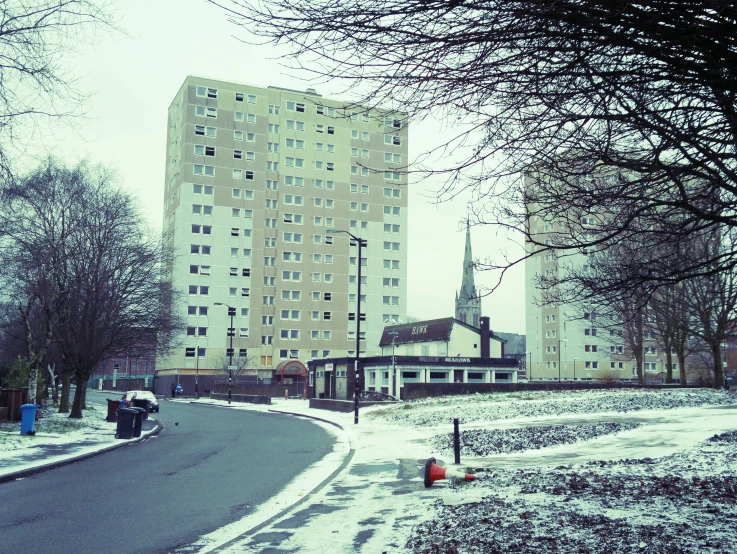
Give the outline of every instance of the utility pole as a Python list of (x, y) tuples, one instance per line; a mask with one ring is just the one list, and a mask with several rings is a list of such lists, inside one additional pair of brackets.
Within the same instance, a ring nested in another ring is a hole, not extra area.
[(400, 334), (396, 331), (392, 331), (389, 333), (392, 337), (392, 364), (393, 386), (393, 395), (397, 396), (396, 390), (397, 388), (396, 365), (395, 360), (395, 345), (396, 337)]
[(358, 424), (359, 420), (359, 398), (361, 393), (360, 378), (360, 324), (362, 317), (361, 308), (361, 278), (362, 256), (362, 248), (367, 246), (367, 241), (358, 237), (347, 231), (336, 229), (326, 229), (327, 234), (342, 233), (348, 234), (353, 240), (358, 247), (357, 270), (357, 302), (356, 325), (356, 355), (354, 364), (355, 378), (354, 407), (354, 424)]
[(230, 338), (229, 358), (228, 373), (229, 371), (228, 388), (228, 404), (231, 404), (232, 398), (232, 372), (234, 368), (233, 363), (233, 338), (235, 333), (235, 329), (233, 323), (233, 319), (236, 313), (236, 308), (220, 302), (215, 302), (214, 305), (221, 306), (226, 306), (228, 309), (228, 314), (230, 318), (230, 326), (228, 329), (228, 334)]

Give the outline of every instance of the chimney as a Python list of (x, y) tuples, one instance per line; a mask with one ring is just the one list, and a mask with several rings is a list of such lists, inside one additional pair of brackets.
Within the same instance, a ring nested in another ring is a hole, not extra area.
[(490, 358), (490, 318), (486, 316), (482, 316), (480, 319), (480, 341), (481, 347), (480, 354), (481, 358)]

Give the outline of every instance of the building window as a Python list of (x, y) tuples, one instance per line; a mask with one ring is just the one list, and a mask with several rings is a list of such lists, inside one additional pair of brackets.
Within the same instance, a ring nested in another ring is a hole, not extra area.
[(208, 98), (217, 99), (217, 89), (201, 86), (196, 86), (196, 95), (200, 97), (204, 97)]
[(217, 118), (217, 109), (213, 107), (204, 106), (196, 105), (196, 115), (204, 117)]
[(201, 125), (195, 125), (195, 135), (202, 136), (212, 137), (216, 137), (216, 127), (208, 127)]

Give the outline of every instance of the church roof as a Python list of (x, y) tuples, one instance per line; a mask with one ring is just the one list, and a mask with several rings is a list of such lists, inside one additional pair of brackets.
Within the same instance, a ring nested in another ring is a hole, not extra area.
[(504, 349), (505, 355), (524, 355), (526, 352), (526, 335), (522, 335), (514, 333), (506, 333), (498, 332), (497, 335), (506, 341)]
[[(437, 319), (390, 326), (386, 326), (383, 331), (379, 346), (390, 346), (394, 337), (393, 333), (397, 333), (394, 343), (395, 345), (422, 342), (445, 341), (449, 341), (452, 330), (454, 325), (459, 325), (475, 332), (480, 335), (480, 329), (467, 324), (457, 319), (450, 317)], [(490, 331), (490, 338), (504, 343), (505, 340)]]

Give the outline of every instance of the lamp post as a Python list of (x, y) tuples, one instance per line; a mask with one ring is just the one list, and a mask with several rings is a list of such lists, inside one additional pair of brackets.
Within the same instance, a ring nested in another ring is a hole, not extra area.
[(395, 352), (395, 345), (396, 337), (400, 334), (396, 331), (392, 331), (389, 333), (392, 337), (392, 364), (393, 386), (393, 392), (396, 397), (396, 390), (397, 386), (396, 375)]
[(232, 381), (233, 359), (233, 340), (234, 332), (233, 319), (237, 309), (224, 303), (219, 302), (215, 302), (214, 305), (219, 306), (226, 306), (228, 309), (228, 314), (230, 318), (230, 326), (228, 330), (228, 334), (230, 338), (229, 358), (228, 373), (229, 371), (228, 390), (228, 404), (231, 404), (232, 396)]
[(560, 384), (561, 380), (561, 339), (559, 339), (558, 342), (558, 381)]
[(532, 357), (532, 351), (527, 351), (525, 355), (529, 354), (529, 365), (527, 365), (527, 356), (526, 359), (526, 372), (528, 381), (531, 381), (531, 377)]
[(332, 228), (325, 231), (329, 235), (339, 233), (343, 233), (347, 234), (354, 240), (358, 247), (357, 270), (357, 300), (356, 323), (356, 355), (354, 364), (355, 376), (354, 411), (354, 424), (358, 424), (359, 418), (359, 396), (361, 391), (359, 373), (360, 343), (360, 324), (362, 315), (360, 310), (361, 302), (361, 286), (362, 248), (367, 246), (367, 241), (358, 237), (347, 231)]
[(577, 358), (574, 357), (574, 370), (573, 374), (574, 382), (576, 381), (576, 364)]
[(197, 343), (195, 347), (196, 351), (196, 365), (195, 386), (195, 395), (196, 399), (199, 399), (198, 382), (198, 377), (199, 355), (199, 347)]

